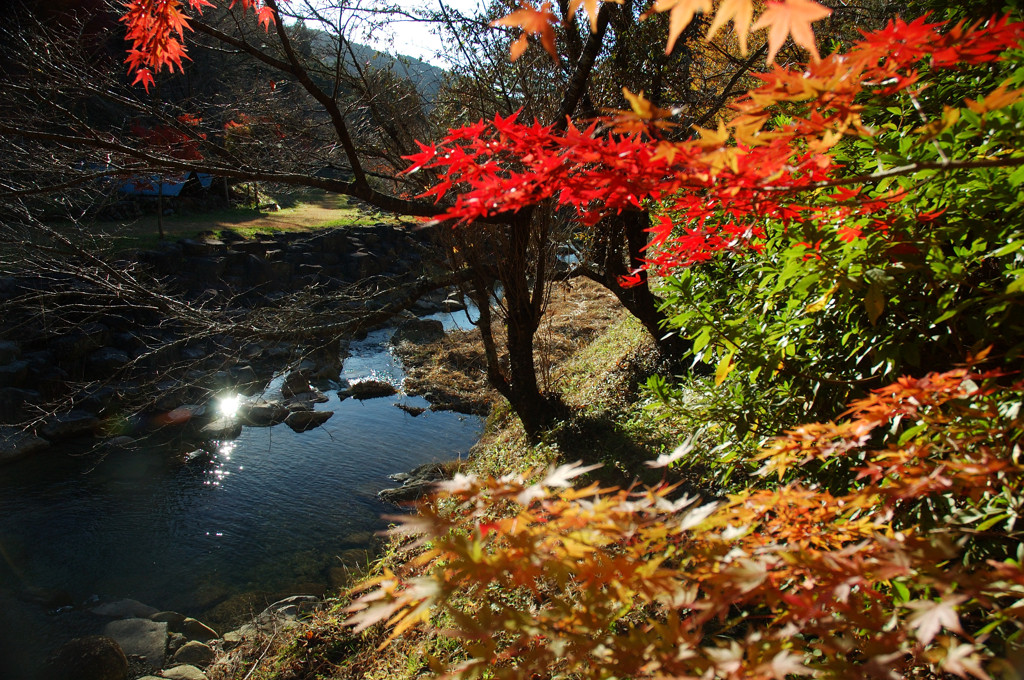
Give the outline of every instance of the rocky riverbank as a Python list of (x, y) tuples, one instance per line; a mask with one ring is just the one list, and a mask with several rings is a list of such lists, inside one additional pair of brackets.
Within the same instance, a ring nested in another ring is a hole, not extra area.
[(321, 598), (299, 594), (271, 604), (249, 622), (222, 635), (203, 622), (173, 611), (161, 611), (135, 600), (127, 599), (95, 606), (90, 611), (97, 619), (111, 619), (102, 628), (102, 634), (85, 636), (68, 641), (44, 663), (39, 677), (43, 680), (127, 680), (134, 677), (143, 680), (207, 680), (207, 671), (215, 670), (217, 663), (227, 664), (226, 654), (240, 645), (272, 636), (300, 625), (302, 621), (322, 606)]

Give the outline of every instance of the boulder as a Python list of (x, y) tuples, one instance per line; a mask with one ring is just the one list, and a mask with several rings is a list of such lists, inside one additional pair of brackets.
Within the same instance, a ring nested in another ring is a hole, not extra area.
[(181, 646), (174, 654), (173, 659), (174, 663), (192, 665), (200, 668), (204, 668), (212, 664), (216, 657), (214, 650), (208, 645), (202, 642), (196, 641), (190, 641)]
[(284, 421), (289, 412), (288, 408), (277, 402), (262, 400), (254, 402), (241, 404), (238, 411), (238, 417), (248, 425), (257, 426), (271, 426)]
[(346, 394), (356, 399), (363, 400), (390, 396), (396, 394), (397, 390), (394, 385), (386, 382), (369, 379), (358, 382), (352, 383), (346, 391)]
[(183, 634), (190, 640), (204, 642), (218, 638), (218, 633), (207, 625), (196, 619), (189, 617), (184, 619), (179, 630)]
[(318, 411), (301, 410), (291, 412), (284, 421), (290, 428), (296, 432), (304, 432), (311, 429), (320, 426), (334, 415), (334, 411)]
[(73, 410), (68, 412), (49, 417), (39, 433), (45, 438), (52, 441), (57, 441), (92, 435), (101, 422), (95, 415), (79, 410)]
[(123, 350), (112, 347), (104, 347), (93, 352), (88, 356), (86, 364), (89, 371), (94, 375), (102, 377), (108, 377), (129, 363), (130, 359), (128, 353)]
[(114, 639), (126, 654), (141, 657), (143, 663), (147, 669), (157, 669), (163, 666), (168, 636), (168, 628), (167, 623), (153, 621), (141, 618), (130, 618), (110, 622), (104, 629), (104, 635)]
[(429, 319), (411, 319), (401, 323), (397, 328), (392, 338), (392, 343), (397, 345), (402, 342), (407, 342), (418, 345), (437, 341), (443, 338), (445, 334), (444, 328), (441, 321)]
[(150, 618), (159, 613), (159, 610), (136, 600), (126, 598), (118, 601), (102, 604), (95, 607), (90, 610), (93, 614), (107, 617), (116, 618)]
[(161, 671), (162, 678), (171, 680), (207, 680), (208, 676), (200, 669), (192, 665), (184, 664), (186, 665), (180, 665)]
[(181, 632), (181, 627), (187, 617), (185, 615), (172, 611), (159, 611), (149, 616), (150, 620), (168, 623), (168, 629), (173, 632)]
[(281, 394), (287, 398), (300, 394), (310, 392), (312, 388), (309, 382), (309, 375), (303, 371), (292, 371), (285, 379), (281, 387)]
[(21, 355), (21, 348), (17, 343), (9, 341), (0, 341), (0, 365), (8, 364), (19, 359)]
[(289, 411), (312, 410), (314, 404), (321, 403), (326, 403), (330, 400), (326, 395), (319, 391), (314, 389), (313, 391), (297, 394), (291, 397), (285, 402), (285, 406)]
[(23, 360), (18, 360), (0, 366), (0, 387), (21, 387), (25, 382), (28, 375), (29, 363)]
[(49, 447), (50, 443), (44, 439), (15, 427), (0, 427), (0, 464), (11, 462), (31, 455)]
[(305, 618), (321, 608), (323, 604), (322, 600), (318, 597), (310, 595), (295, 595), (276, 602), (267, 607), (258, 618), (258, 623), (270, 619), (288, 620), (293, 621)]
[(118, 642), (107, 636), (88, 636), (73, 639), (63, 645), (46, 663), (40, 675), (45, 680), (127, 680), (129, 669), (128, 662), (125, 654)]
[(237, 438), (241, 434), (242, 428), (242, 424), (233, 417), (226, 416), (222, 416), (203, 426), (200, 431), (202, 435), (214, 439), (228, 440)]

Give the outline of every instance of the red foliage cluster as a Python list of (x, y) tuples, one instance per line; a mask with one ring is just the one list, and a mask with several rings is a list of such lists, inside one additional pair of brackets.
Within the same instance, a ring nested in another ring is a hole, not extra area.
[[(182, 59), (187, 57), (183, 43), (184, 31), (189, 28), (188, 19), (183, 9), (183, 0), (128, 0), (121, 21), (127, 25), (126, 40), (132, 44), (126, 59), (130, 73), (136, 74), (133, 84), (142, 83), (146, 90), (154, 83), (154, 74), (165, 67), (171, 71), (182, 68)], [(231, 0), (230, 6), (240, 5), (243, 10), (255, 9), (260, 22), (266, 29), (274, 20), (274, 13), (271, 7), (261, 4), (260, 0)], [(201, 13), (204, 7), (215, 7), (209, 0), (187, 0), (191, 10)]]
[[(582, 130), (570, 124), (564, 133), (546, 125), (521, 123), (515, 115), (452, 130), (439, 145), (421, 145), (421, 152), (410, 157), (409, 173), (424, 168), (440, 171), (440, 181), (422, 196), (444, 197), (454, 193), (455, 201), (442, 217), (465, 223), (519, 210), (549, 199), (575, 209), (583, 223), (593, 224), (605, 215), (659, 202), (664, 210), (648, 248), (648, 265), (663, 272), (704, 259), (721, 250), (755, 247), (766, 218), (786, 223), (799, 219), (848, 223), (849, 216), (876, 214), (877, 228), (885, 228), (884, 210), (900, 196), (865, 201), (860, 192), (873, 178), (843, 179), (830, 150), (843, 136), (871, 136), (858, 117), (865, 97), (888, 97), (913, 87), (918, 82), (918, 66), (931, 62), (932, 68), (951, 68), (991, 61), (1024, 38), (1024, 24), (1001, 20), (970, 25), (959, 24), (943, 34), (943, 25), (920, 19), (910, 22), (896, 21), (881, 31), (869, 33), (851, 50), (799, 68), (778, 67), (760, 76), (763, 83), (733, 105), (735, 116), (716, 130), (698, 130), (700, 138), (677, 143), (663, 140), (657, 116), (667, 114), (628, 92), (635, 110), (597, 120)], [(786, 124), (770, 125), (773, 108), (784, 101), (797, 110)], [(805, 189), (829, 188), (812, 201)], [(839, 238), (850, 239), (857, 235), (847, 229)]]

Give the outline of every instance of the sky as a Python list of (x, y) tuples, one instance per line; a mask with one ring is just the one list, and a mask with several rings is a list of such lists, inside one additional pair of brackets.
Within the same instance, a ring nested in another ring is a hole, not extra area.
[[(446, 63), (443, 57), (444, 47), (439, 38), (432, 33), (427, 25), (410, 21), (392, 21), (387, 26), (383, 36), (366, 39), (365, 43), (380, 50), (417, 58), (444, 67)], [(482, 4), (482, 0), (443, 0), (445, 5), (469, 14)], [(426, 6), (437, 6), (439, 0), (395, 0), (395, 4), (399, 5), (404, 9), (412, 10)]]

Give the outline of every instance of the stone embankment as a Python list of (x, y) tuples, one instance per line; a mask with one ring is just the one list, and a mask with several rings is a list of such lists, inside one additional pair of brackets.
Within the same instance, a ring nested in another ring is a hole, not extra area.
[[(303, 324), (296, 325), (294, 337), (266, 341), (214, 332), (199, 334), (161, 307), (161, 296), (191, 303), (193, 308), (227, 310), (240, 317), (305, 289), (323, 300), (376, 276), (382, 288), (423, 274), (425, 245), (415, 232), (388, 224), (370, 226), (246, 238), (234, 234), (169, 242), (108, 265), (158, 289), (151, 306), (119, 302), (116, 292), (83, 282), (79, 276), (26, 272), (0, 278), (0, 311), (5, 319), (0, 329), (0, 464), (26, 457), (55, 444), (91, 438), (116, 446), (129, 446), (138, 432), (186, 424), (205, 438), (228, 438), (243, 425), (272, 425), (283, 421), (298, 432), (321, 425), (331, 414), (312, 410), (323, 398), (310, 383), (338, 379), (346, 341), (303, 338)], [(253, 402), (234, 420), (219, 418), (211, 399), (222, 393), (258, 394), (274, 375), (290, 369), (300, 386), (284, 394), (284, 403)], [(319, 322), (330, 321), (332, 314), (352, 314), (366, 301), (355, 296), (335, 295), (334, 301), (318, 311)], [(422, 314), (445, 309), (445, 290), (419, 300), (411, 311)], [(366, 399), (374, 385), (354, 386), (351, 396)], [(408, 336), (439, 331), (409, 322)]]

